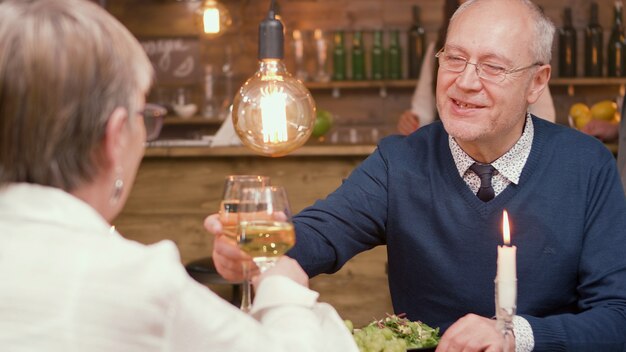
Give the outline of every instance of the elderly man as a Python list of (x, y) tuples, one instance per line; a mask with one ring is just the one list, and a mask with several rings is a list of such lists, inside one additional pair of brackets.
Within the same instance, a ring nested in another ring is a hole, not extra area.
[[(626, 338), (626, 202), (613, 156), (597, 139), (566, 127), (553, 124), (527, 113), (527, 107), (536, 101), (548, 83), (554, 26), (530, 0), (470, 0), (460, 7), (451, 20), (445, 44), (437, 54), (439, 65), (436, 99), (441, 122), (435, 122), (406, 137), (393, 136), (382, 140), (376, 151), (362, 163), (336, 191), (294, 217), (298, 242), (289, 255), (296, 259), (310, 275), (335, 272), (354, 255), (378, 245), (388, 245), (389, 283), (395, 312), (406, 312), (410, 318), (441, 327), (445, 332), (437, 351), (500, 351), (505, 343), (493, 317), (497, 246), (502, 244), (501, 219), (505, 208), (512, 221), (512, 243), (517, 246), (518, 314), (513, 318), (517, 351), (625, 350)], [(219, 235), (213, 253), (219, 270), (226, 278), (240, 278), (240, 262), (249, 259)], [(207, 218), (207, 230), (219, 233), (221, 227), (214, 216)]]

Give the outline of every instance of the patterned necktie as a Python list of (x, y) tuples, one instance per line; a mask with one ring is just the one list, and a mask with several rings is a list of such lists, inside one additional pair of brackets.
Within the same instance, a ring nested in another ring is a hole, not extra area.
[(483, 164), (475, 163), (469, 168), (480, 177), (481, 183), (480, 187), (477, 193), (478, 198), (484, 202), (486, 202), (494, 198), (495, 194), (491, 182), (492, 178), (495, 168), (489, 164)]

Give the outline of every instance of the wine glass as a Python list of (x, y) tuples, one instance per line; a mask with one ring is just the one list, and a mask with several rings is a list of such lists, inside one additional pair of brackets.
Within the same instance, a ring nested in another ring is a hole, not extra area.
[[(239, 212), (240, 210), (239, 203), (242, 196), (242, 192), (245, 188), (266, 186), (270, 184), (270, 178), (266, 176), (256, 175), (228, 175), (225, 180), (222, 200), (220, 204), (219, 215), (220, 220), (223, 226), (223, 233), (234, 240), (236, 237), (236, 231), (239, 221)], [(248, 264), (244, 262), (243, 267), (244, 282), (242, 284), (242, 300), (240, 309), (245, 312), (249, 312), (251, 305), (251, 286), (248, 277)]]
[(279, 186), (263, 186), (265, 187), (245, 188), (240, 199), (240, 221), (237, 230), (237, 239), (239, 247), (245, 252), (249, 254), (262, 272), (273, 266), (279, 258), (295, 245), (295, 234), (294, 227), (291, 221), (291, 212), (285, 189)]
[(270, 183), (270, 179), (268, 176), (254, 175), (230, 175), (225, 178), (222, 200), (220, 204), (219, 215), (219, 219), (223, 226), (223, 233), (235, 239), (236, 235), (235, 231), (239, 222), (238, 211), (238, 205), (241, 197), (241, 193), (244, 188), (268, 186)]

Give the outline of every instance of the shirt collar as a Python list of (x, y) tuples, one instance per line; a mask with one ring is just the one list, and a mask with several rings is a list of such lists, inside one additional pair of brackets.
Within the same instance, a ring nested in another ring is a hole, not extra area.
[(104, 235), (117, 234), (100, 214), (88, 204), (72, 195), (57, 188), (25, 183), (14, 183), (0, 187), (0, 218), (5, 217), (15, 220), (30, 222), (43, 222), (74, 229), (87, 233)]
[[(530, 153), (532, 145), (532, 141), (534, 136), (534, 128), (530, 114), (527, 113), (524, 129), (522, 135), (513, 147), (507, 152), (491, 164), (499, 173), (513, 183), (517, 184), (526, 161)], [(465, 153), (452, 136), (449, 136), (449, 146), (456, 166), (460, 176), (462, 179), (470, 166), (477, 162), (466, 153)]]

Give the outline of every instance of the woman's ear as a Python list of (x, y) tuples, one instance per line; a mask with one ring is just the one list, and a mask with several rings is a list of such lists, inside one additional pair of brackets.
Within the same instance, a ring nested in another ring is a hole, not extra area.
[(539, 98), (542, 93), (548, 85), (551, 75), (551, 65), (542, 65), (534, 75), (529, 88), (529, 94), (527, 100), (528, 103), (531, 104), (535, 103)]
[(103, 141), (103, 150), (104, 164), (114, 170), (121, 165), (121, 159), (124, 152), (126, 142), (124, 133), (128, 118), (128, 114), (126, 109), (118, 106), (113, 112), (109, 118), (106, 125), (104, 138)]

